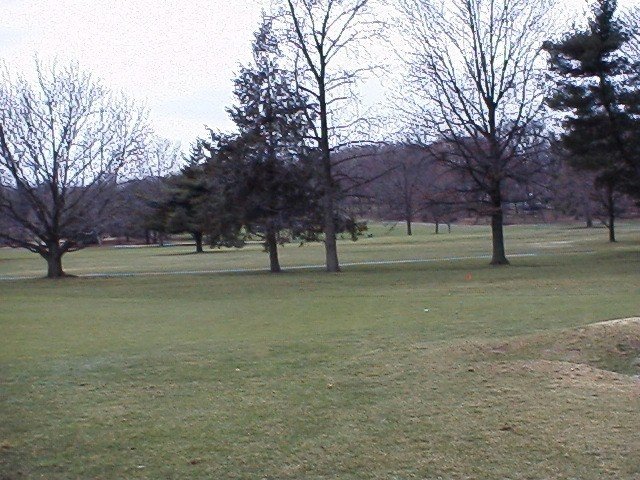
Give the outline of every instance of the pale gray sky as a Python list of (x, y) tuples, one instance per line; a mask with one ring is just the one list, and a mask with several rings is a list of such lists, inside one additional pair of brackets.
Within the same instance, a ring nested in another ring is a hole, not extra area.
[(4, 60), (12, 71), (27, 72), (34, 70), (34, 56), (47, 63), (56, 58), (59, 62), (78, 61), (81, 67), (92, 72), (111, 88), (125, 91), (130, 96), (147, 104), (158, 134), (187, 143), (204, 133), (203, 124), (216, 128), (230, 127), (224, 108), (231, 103), (232, 80), (240, 62), (249, 60), (253, 30), (257, 28), (263, 2), (258, 0), (1, 0), (2, 12), (0, 19), (0, 59)]
[[(35, 56), (46, 63), (56, 59), (60, 62), (75, 61), (101, 79), (112, 89), (121, 89), (134, 98), (146, 103), (156, 130), (160, 135), (182, 142), (184, 149), (196, 136), (204, 134), (203, 124), (222, 129), (232, 128), (224, 109), (232, 102), (232, 80), (240, 62), (248, 62), (253, 31), (257, 28), (262, 8), (269, 4), (269, 0), (0, 0), (2, 11), (0, 18), (0, 60), (4, 60), (11, 70), (26, 73), (33, 71)], [(585, 6), (586, 0), (557, 0), (568, 6)], [(620, 6), (637, 0), (620, 0)], [(572, 15), (567, 15), (567, 24), (571, 23)]]

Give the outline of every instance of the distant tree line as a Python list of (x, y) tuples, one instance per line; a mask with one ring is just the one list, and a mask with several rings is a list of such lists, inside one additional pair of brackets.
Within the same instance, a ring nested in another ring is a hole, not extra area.
[(615, 241), (615, 221), (624, 211), (634, 212), (640, 199), (640, 45), (637, 10), (619, 11), (615, 0), (595, 0), (587, 24), (562, 34), (551, 31), (552, 0), (463, 0), (456, 2), (397, 0), (405, 71), (401, 103), (396, 110), (403, 134), (373, 139), (367, 118), (355, 113), (355, 86), (373, 67), (355, 65), (352, 58), (390, 27), (379, 19), (376, 0), (282, 0), (276, 16), (265, 16), (254, 37), (252, 62), (242, 67), (234, 84), (234, 105), (227, 109), (236, 131), (229, 133), (213, 131), (195, 140), (188, 156), (182, 159), (177, 146), (153, 136), (144, 108), (111, 92), (75, 65), (63, 68), (38, 64), (35, 83), (3, 73), (0, 95), (0, 242), (39, 253), (47, 262), (49, 278), (63, 277), (62, 255), (100, 240), (104, 234), (162, 243), (168, 234), (190, 234), (199, 253), (209, 246), (243, 246), (249, 239), (263, 242), (272, 273), (281, 271), (277, 247), (286, 242), (324, 241), (327, 272), (340, 271), (336, 238), (342, 233), (356, 239), (366, 227), (357, 218), (374, 218), (402, 222), (410, 236), (416, 221), (435, 223), (435, 233), (461, 219), (488, 217), (492, 233), (492, 265), (507, 265), (503, 224), (514, 216), (569, 216), (583, 218), (588, 227), (600, 219), (608, 228), (610, 241)]

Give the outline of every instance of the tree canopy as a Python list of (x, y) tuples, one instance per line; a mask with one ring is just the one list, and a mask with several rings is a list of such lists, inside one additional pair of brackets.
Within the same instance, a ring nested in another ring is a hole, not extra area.
[(150, 131), (145, 110), (124, 97), (115, 95), (76, 65), (46, 67), (38, 62), (36, 82), (30, 82), (20, 76), (14, 80), (5, 72), (0, 81), (0, 213), (5, 217), (0, 236), (11, 245), (22, 247), (39, 254), (48, 261), (48, 277), (60, 277), (64, 275), (61, 258), (67, 252), (83, 248), (88, 237), (95, 233), (106, 218), (116, 183), (123, 176), (133, 173), (140, 164)]
[(550, 70), (555, 74), (556, 86), (547, 100), (551, 108), (566, 113), (560, 138), (568, 162), (575, 168), (596, 172), (595, 184), (605, 190), (609, 215), (608, 223), (611, 241), (615, 241), (615, 195), (619, 190), (640, 195), (640, 120), (638, 116), (640, 100), (640, 85), (633, 60), (625, 55), (625, 45), (631, 40), (631, 35), (617, 15), (617, 2), (613, 0), (597, 0), (594, 5), (589, 25), (585, 30), (569, 32), (558, 42), (545, 42), (545, 48), (549, 53)]

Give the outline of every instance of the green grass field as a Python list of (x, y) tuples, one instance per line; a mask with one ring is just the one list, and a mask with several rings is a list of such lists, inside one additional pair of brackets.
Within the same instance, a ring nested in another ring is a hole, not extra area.
[[(508, 227), (507, 250), (514, 255), (511, 267), (491, 268), (480, 255), (489, 253), (490, 241), (487, 227), (454, 227), (454, 233), (435, 236), (423, 226), (412, 239), (378, 224), (371, 229), (373, 237), (340, 244), (342, 262), (459, 258), (419, 263), (349, 266), (339, 275), (297, 268), (279, 275), (260, 273), (157, 275), (103, 278), (36, 279), (0, 281), (0, 479), (67, 478), (410, 479), (640, 479), (640, 447), (640, 322), (593, 324), (612, 319), (640, 316), (640, 224), (622, 224), (617, 245), (607, 245), (605, 231), (555, 226)], [(92, 248), (70, 255), (63, 261), (68, 274), (194, 271), (267, 267), (267, 255), (254, 246), (241, 250), (218, 250), (202, 255), (191, 254), (188, 247), (128, 249)], [(44, 262), (33, 254), (0, 248), (0, 277), (44, 275)], [(287, 245), (282, 252), (282, 267), (323, 263), (320, 245)]]

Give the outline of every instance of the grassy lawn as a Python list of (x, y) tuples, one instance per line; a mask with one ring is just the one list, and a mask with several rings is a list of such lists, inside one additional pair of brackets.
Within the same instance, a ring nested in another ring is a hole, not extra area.
[[(338, 275), (296, 269), (276, 276), (263, 273), (217, 274), (2, 281), (0, 289), (0, 479), (43, 478), (85, 478), (430, 479), (640, 479), (640, 366), (640, 322), (593, 324), (602, 321), (640, 315), (640, 225), (621, 225), (619, 245), (607, 245), (605, 231), (551, 226), (510, 227), (507, 231), (507, 252), (537, 255), (513, 258), (511, 268), (492, 268), (481, 258), (406, 264), (350, 266)], [(67, 256), (64, 263), (69, 273), (153, 272), (265, 267), (268, 257), (256, 247), (193, 256), (186, 247), (133, 249), (93, 248)], [(412, 239), (380, 225), (372, 227), (373, 237), (340, 245), (342, 262), (475, 257), (486, 253), (490, 245), (486, 227), (455, 227), (452, 235), (432, 235), (424, 226)], [(43, 275), (44, 262), (30, 253), (0, 249), (0, 276)], [(283, 266), (322, 264), (322, 247), (286, 245), (282, 253)]]
[[(63, 259), (63, 267), (67, 273), (76, 275), (102, 273), (115, 274), (138, 272), (199, 271), (245, 268), (250, 269), (263, 269), (268, 267), (268, 257), (257, 242), (242, 249), (207, 249), (204, 254), (196, 255), (193, 247), (137, 248), (94, 247), (66, 255)], [(339, 254), (341, 262), (386, 261), (488, 255), (491, 247), (489, 227), (484, 226), (454, 226), (451, 234), (433, 235), (433, 226), (420, 224), (414, 226), (415, 235), (411, 237), (405, 236), (402, 224), (394, 225), (372, 224), (366, 236), (356, 242), (346, 241), (341, 242)], [(602, 249), (609, 250), (606, 240), (608, 235), (604, 229), (587, 230), (583, 228), (542, 225), (506, 227), (507, 253), (516, 254), (534, 253), (543, 255)], [(42, 277), (46, 272), (46, 263), (38, 256), (23, 250), (0, 249), (0, 278), (10, 276)], [(319, 265), (324, 264), (324, 250), (321, 244), (311, 243), (306, 245), (288, 244), (280, 249), (282, 266)], [(627, 223), (620, 226), (617, 232), (621, 243), (615, 247), (619, 249), (631, 244), (635, 246), (640, 238), (640, 223)]]

